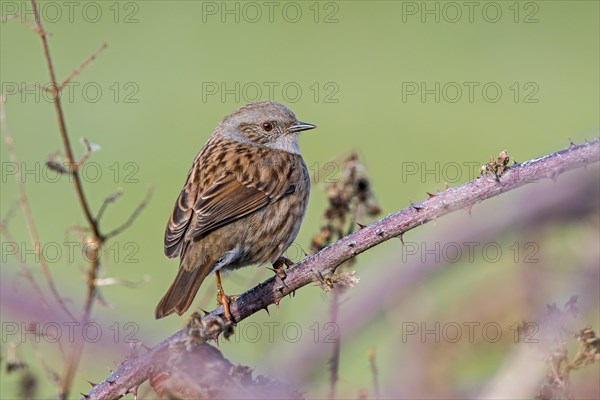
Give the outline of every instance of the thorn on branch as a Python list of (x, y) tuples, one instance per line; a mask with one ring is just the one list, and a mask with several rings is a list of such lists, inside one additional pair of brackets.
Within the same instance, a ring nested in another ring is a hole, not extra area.
[(419, 211), (423, 209), (425, 207), (416, 204), (411, 201), (410, 202), (410, 206), (417, 211)]
[(137, 399), (137, 394), (139, 387), (139, 385), (137, 385), (132, 387), (127, 390), (126, 394), (130, 393), (133, 394), (135, 399)]
[(397, 236), (400, 240), (401, 241), (403, 246), (405, 245), (403, 237), (404, 235), (404, 233), (402, 233)]

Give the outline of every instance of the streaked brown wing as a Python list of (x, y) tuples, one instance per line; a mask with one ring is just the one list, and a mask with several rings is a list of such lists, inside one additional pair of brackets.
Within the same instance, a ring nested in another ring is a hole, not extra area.
[[(218, 167), (224, 172), (217, 175), (214, 160), (209, 159), (212, 152), (206, 148), (196, 160), (185, 185), (176, 203), (165, 233), (165, 254), (170, 257), (177, 257), (188, 240), (205, 235), (211, 231), (252, 213), (279, 199), (288, 193), (291, 186), (289, 179), (293, 172), (291, 158), (296, 156), (286, 152), (252, 146), (250, 152), (247, 145), (229, 142), (226, 146), (221, 144), (220, 161), (227, 160)], [(210, 183), (211, 178), (217, 178)]]
[(164, 251), (166, 256), (172, 258), (180, 255), (183, 244), (183, 237), (190, 223), (193, 213), (193, 205), (195, 204), (198, 191), (198, 186), (197, 181), (190, 179), (196, 168), (196, 162), (190, 171), (185, 185), (178, 197), (166, 228), (164, 240)]
[(208, 187), (198, 198), (194, 207), (196, 216), (185, 236), (185, 240), (201, 237), (211, 231), (257, 211), (271, 203), (275, 202), (285, 195), (290, 187), (289, 177), (292, 169), (292, 164), (289, 159), (290, 154), (272, 150), (268, 150), (268, 156), (259, 148), (254, 148), (252, 153), (255, 158), (249, 161), (243, 157), (243, 152), (239, 149), (228, 168), (228, 173)]
[(199, 237), (211, 231), (256, 211), (269, 204), (273, 199), (266, 193), (254, 187), (245, 185), (236, 179), (233, 175), (229, 175), (209, 188), (198, 200), (194, 208), (197, 212), (194, 224), (188, 231), (185, 236), (185, 240)]

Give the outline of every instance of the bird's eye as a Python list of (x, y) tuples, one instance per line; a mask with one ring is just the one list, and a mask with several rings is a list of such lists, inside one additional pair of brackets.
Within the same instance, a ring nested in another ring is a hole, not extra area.
[(270, 132), (273, 128), (273, 127), (272, 123), (268, 122), (266, 122), (262, 124), (263, 129), (268, 132)]

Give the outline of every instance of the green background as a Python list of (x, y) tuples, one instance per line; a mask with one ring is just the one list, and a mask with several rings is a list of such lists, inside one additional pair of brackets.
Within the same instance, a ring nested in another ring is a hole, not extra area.
[[(126, 194), (106, 211), (101, 227), (104, 233), (123, 222), (144, 196), (149, 183), (154, 185), (153, 199), (132, 227), (109, 243), (110, 257), (104, 257), (102, 276), (144, 283), (135, 288), (112, 286), (100, 289), (109, 306), (95, 305), (94, 316), (107, 336), (116, 322), (122, 343), (127, 321), (139, 328), (134, 336), (150, 346), (182, 326), (185, 318), (170, 317), (155, 322), (152, 311), (175, 274), (177, 261), (164, 258), (162, 241), (165, 224), (192, 160), (222, 116), (251, 100), (268, 98), (289, 105), (299, 119), (319, 125), (299, 138), (302, 152), (313, 173), (313, 189), (307, 214), (296, 243), (308, 251), (311, 236), (318, 231), (326, 201), (323, 189), (327, 164), (354, 150), (359, 152), (385, 216), (425, 198), (426, 194), (476, 178), (478, 166), (505, 148), (518, 162), (534, 158), (598, 135), (600, 99), (599, 92), (599, 3), (595, 1), (477, 2), (471, 22), (467, 8), (460, 2), (461, 17), (446, 2), (353, 1), (276, 3), (271, 21), (264, 3), (169, 1), (119, 2), (79, 2), (70, 17), (64, 2), (41, 2), (42, 18), (60, 81), (106, 41), (108, 48), (74, 80), (71, 98), (63, 98), (67, 126), (75, 151), (80, 154), (79, 138), (84, 137), (102, 148), (91, 157), (83, 187), (94, 211), (108, 195), (121, 187)], [(496, 239), (508, 255), (510, 243), (537, 241), (542, 262), (528, 267), (551, 271), (535, 292), (519, 282), (521, 265), (508, 256), (491, 265), (480, 258), (459, 264), (412, 291), (400, 304), (386, 304), (387, 295), (373, 287), (374, 278), (392, 268), (402, 268), (400, 243), (389, 242), (360, 256), (354, 268), (362, 279), (358, 286), (344, 294), (343, 314), (361, 308), (352, 299), (381, 296), (381, 309), (369, 310), (376, 316), (370, 324), (342, 338), (339, 398), (355, 398), (362, 387), (372, 393), (367, 350), (376, 349), (383, 396), (420, 397), (474, 396), (499, 371), (514, 345), (509, 326), (524, 319), (535, 320), (549, 303), (563, 304), (571, 294), (582, 294), (577, 327), (590, 323), (598, 330), (598, 286), (586, 295), (579, 291), (576, 266), (598, 277), (598, 213), (591, 221), (549, 227), (541, 233), (510, 232)], [(294, 383), (310, 397), (327, 396), (327, 360), (332, 345), (324, 341), (330, 296), (312, 286), (281, 302), (279, 310), (255, 315), (239, 325), (238, 338), (220, 345), (229, 360)], [(71, 227), (85, 222), (67, 177), (54, 181), (54, 173), (44, 169), (43, 162), (61, 147), (53, 106), (45, 94), (36, 90), (9, 95), (5, 112), (21, 166), (33, 171), (24, 180), (42, 244), (78, 240)], [(21, 84), (49, 81), (38, 37), (17, 17), (1, 24), (1, 77), (3, 91)], [(497, 321), (505, 332), (499, 343), (401, 343), (399, 321), (434, 322)], [(463, 232), (502, 217), (502, 208), (524, 200), (522, 190), (475, 207), (471, 221), (465, 214), (442, 220), (406, 235), (419, 244), (437, 231)], [(88, 391), (86, 380), (99, 381), (121, 360), (127, 349), (121, 342), (108, 349), (96, 344), (87, 345), (72, 394)], [(72, 310), (79, 310), (84, 296), (85, 262), (79, 257), (67, 261), (64, 253), (50, 267)], [(40, 378), (38, 396), (51, 397), (54, 390), (36, 356), (58, 371), (63, 366), (55, 345), (20, 345), (18, 351)], [(248, 268), (225, 277), (226, 291), (238, 294), (271, 275), (267, 269)], [(26, 279), (17, 278), (17, 260), (2, 260), (2, 286), (36, 302)], [(3, 217), (18, 196), (3, 142), (1, 212)], [(599, 387), (588, 382), (599, 373), (597, 364), (575, 376), (583, 395), (598, 396)], [(19, 212), (8, 226), (13, 236), (31, 250), (23, 217)], [(207, 280), (193, 303), (209, 310), (214, 306), (214, 287)], [(1, 398), (14, 398), (18, 376), (2, 373)], [(470, 314), (473, 305), (502, 293), (512, 300)], [(296, 322), (303, 333), (296, 344), (283, 338), (282, 326)], [(3, 304), (2, 322), (36, 320)], [(29, 3), (2, 1), (4, 16), (16, 9), (28, 15)], [(407, 94), (406, 89), (423, 85), (439, 94)], [(577, 245), (586, 242), (593, 261), (584, 263)], [(298, 354), (317, 349), (320, 355), (306, 365)], [(277, 322), (274, 339), (269, 341), (265, 322)], [(258, 323), (262, 336), (253, 344), (251, 328)], [(443, 167), (460, 165), (457, 175)], [(3, 339), (3, 359), (11, 344)], [(420, 14), (426, 6), (439, 14)], [(24, 260), (38, 271), (34, 258)], [(466, 85), (475, 86), (471, 100)], [(220, 92), (212, 94), (205, 90), (217, 86)], [(405, 372), (420, 370), (418, 378)], [(416, 165), (417, 175), (406, 173)], [(495, 87), (503, 91), (496, 99)]]

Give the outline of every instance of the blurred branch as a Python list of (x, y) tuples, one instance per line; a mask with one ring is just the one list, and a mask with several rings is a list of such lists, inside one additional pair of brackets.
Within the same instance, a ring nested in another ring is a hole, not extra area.
[[(72, 148), (68, 134), (60, 96), (61, 85), (57, 81), (53, 63), (50, 54), (47, 38), (47, 34), (43, 28), (35, 0), (31, 0), (31, 3), (37, 29), (36, 30), (41, 40), (45, 59), (50, 78), (52, 101), (54, 105), (59, 127), (59, 130), (66, 156), (66, 160), (72, 174), (76, 194), (87, 221), (95, 236), (100, 237), (96, 222), (93, 217), (90, 208), (83, 191), (79, 174), (73, 153)], [(73, 76), (80, 72), (82, 68), (89, 64), (89, 62), (83, 64), (74, 71)]]
[[(302, 287), (326, 277), (333, 281), (335, 271), (339, 265), (361, 253), (385, 241), (402, 236), (405, 232), (457, 210), (468, 209), (480, 202), (517, 188), (546, 178), (554, 180), (563, 172), (600, 161), (600, 140), (596, 139), (581, 145), (573, 145), (564, 150), (519, 164), (504, 168), (492, 178), (489, 174), (455, 188), (448, 189), (423, 201), (391, 215), (343, 238), (314, 255), (310, 256), (286, 270), (285, 286), (281, 284), (280, 278), (276, 276), (265, 281), (236, 298), (229, 307), (234, 321), (240, 321), (272, 304), (277, 303), (285, 296)], [(105, 380), (96, 386), (84, 397), (94, 399), (117, 399), (146, 380), (151, 369), (152, 355), (179, 340), (187, 334), (185, 329), (170, 336), (142, 355), (125, 361)], [(231, 326), (222, 320), (223, 311), (220, 307), (201, 318), (199, 336), (206, 340), (216, 337), (226, 329), (231, 330)]]
[[(53, 297), (67, 315), (75, 322), (76, 319), (67, 307), (57, 288), (49, 268), (49, 266), (41, 250), (40, 242), (38, 232), (32, 214), (25, 188), (24, 181), (21, 175), (21, 171), (17, 169), (15, 175), (15, 179), (19, 194), (19, 203), (24, 215), (30, 239), (40, 265), (42, 272)], [(14, 145), (14, 141), (9, 131), (5, 110), (6, 98), (4, 95), (0, 99), (0, 122), (8, 155), (12, 163), (17, 165), (18, 161)]]
[[(21, 274), (29, 281), (37, 295), (40, 303), (46, 311), (50, 308), (41, 288), (38, 284), (30, 268), (25, 264), (22, 252), (16, 245), (17, 257), (21, 270)], [(0, 232), (6, 239), (8, 243), (16, 244), (17, 242), (8, 229), (8, 222), (13, 217), (20, 206), (20, 202), (17, 200), (2, 219), (0, 221)], [(1, 114), (4, 111), (0, 111)]]
[[(67, 84), (87, 67), (107, 47), (106, 43), (74, 69), (60, 84), (57, 80), (54, 65), (50, 53), (47, 37), (47, 33), (43, 28), (36, 1), (31, 0), (32, 11), (35, 21), (34, 30), (40, 37), (44, 56), (50, 80), (49, 92), (53, 103), (57, 119), (59, 131), (63, 146), (67, 168), (64, 172), (69, 174), (73, 181), (75, 193), (87, 223), (87, 229), (90, 233), (89, 237), (85, 238), (86, 244), (90, 250), (88, 255), (89, 263), (86, 282), (87, 290), (81, 317), (79, 322), (84, 326), (89, 322), (93, 305), (98, 297), (97, 278), (99, 267), (99, 258), (102, 247), (108, 239), (120, 233), (131, 225), (146, 205), (151, 193), (150, 188), (145, 200), (137, 207), (129, 218), (123, 225), (106, 235), (101, 234), (99, 226), (99, 218), (94, 218), (82, 186), (79, 169), (91, 154), (93, 149), (88, 140), (82, 139), (85, 146), (85, 152), (82, 158), (78, 160), (74, 157), (72, 146), (68, 133), (60, 94)], [(61, 399), (68, 398), (71, 385), (80, 361), (84, 343), (79, 337), (72, 345), (69, 350), (64, 368), (60, 378), (57, 397)], [(53, 292), (57, 292), (48, 271), (48, 280)], [(98, 217), (102, 215), (106, 206), (110, 200), (106, 200), (101, 208)], [(26, 200), (22, 205), (26, 215), (28, 210)], [(47, 268), (42, 261), (42, 268), (46, 274)], [(38, 243), (32, 235), (32, 240)]]
[[(337, 397), (335, 396), (336, 390), (336, 386), (339, 379), (339, 371), (341, 348), (341, 335), (338, 328), (336, 331), (336, 335), (333, 339), (333, 344), (332, 353), (329, 362), (329, 370), (330, 374), (329, 381), (329, 386), (328, 399), (333, 400)], [(338, 316), (339, 300), (341, 293), (345, 288), (336, 286), (332, 291), (332, 297), (330, 305), (330, 320), (336, 326), (340, 326), (337, 324)]]
[[(77, 164), (75, 160), (67, 129), (59, 91), (65, 86), (58, 84), (48, 44), (46, 32), (44, 31), (35, 0), (31, 0), (32, 8), (36, 26), (36, 31), (41, 39), (43, 51), (50, 79), (52, 100), (57, 118), (60, 135), (62, 140), (66, 158), (66, 162), (73, 180), (76, 195), (88, 224), (89, 229), (93, 235), (90, 239), (91, 246), (90, 263), (87, 276), (87, 294), (80, 322), (84, 325), (88, 323), (91, 311), (96, 295), (96, 288), (95, 281), (99, 266), (99, 253), (103, 239), (85, 196), (82, 186)], [(58, 398), (63, 399), (67, 398), (74, 375), (80, 360), (83, 347), (83, 340), (77, 340), (72, 344), (60, 381), (58, 391)], [(73, 71), (65, 80), (66, 83), (76, 75), (95, 58), (95, 53), (89, 61), (85, 62)]]
[[(343, 163), (341, 179), (337, 179), (327, 184), (326, 189), (328, 204), (323, 216), (324, 222), (319, 232), (311, 239), (311, 254), (315, 254), (336, 241), (352, 233), (356, 228), (365, 226), (355, 221), (362, 220), (365, 216), (374, 217), (380, 214), (381, 210), (370, 187), (370, 181), (365, 171), (365, 167), (358, 161), (357, 153), (353, 153), (339, 161)], [(329, 384), (328, 399), (336, 399), (336, 387), (339, 380), (339, 375), (341, 348), (341, 331), (337, 328), (332, 339), (333, 344), (331, 356), (329, 360)], [(334, 290), (330, 302), (330, 322), (338, 327), (339, 308), (341, 304), (341, 297), (352, 283), (351, 279), (347, 285), (340, 284), (339, 273), (336, 286), (319, 276), (319, 282), (324, 291)], [(355, 261), (355, 257), (337, 267), (340, 269), (352, 266)], [(348, 277), (353, 278), (351, 273)]]
[(372, 379), (373, 387), (374, 398), (377, 399), (381, 398), (380, 393), (380, 387), (379, 383), (378, 370), (376, 360), (376, 352), (374, 348), (370, 348), (368, 352), (368, 356), (370, 367)]

